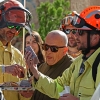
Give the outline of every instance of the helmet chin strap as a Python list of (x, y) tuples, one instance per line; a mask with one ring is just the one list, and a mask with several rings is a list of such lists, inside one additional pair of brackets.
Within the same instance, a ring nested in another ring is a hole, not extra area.
[(90, 51), (91, 50), (95, 49), (93, 50), (95, 50), (99, 48), (100, 46), (100, 40), (99, 40), (98, 44), (92, 47), (90, 45), (90, 34), (88, 32), (87, 37), (87, 48), (83, 50), (82, 51), (83, 56), (84, 55), (83, 59), (87, 57), (86, 56)]
[(88, 54), (90, 51), (90, 34), (87, 33), (87, 48), (83, 49), (82, 52), (82, 53), (85, 57), (87, 53)]

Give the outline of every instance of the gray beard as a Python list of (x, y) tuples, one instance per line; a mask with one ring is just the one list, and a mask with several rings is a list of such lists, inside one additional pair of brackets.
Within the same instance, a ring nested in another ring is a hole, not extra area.
[(6, 41), (6, 43), (8, 43), (7, 38), (6, 40), (5, 35), (1, 35), (0, 33), (0, 40), (1, 42)]

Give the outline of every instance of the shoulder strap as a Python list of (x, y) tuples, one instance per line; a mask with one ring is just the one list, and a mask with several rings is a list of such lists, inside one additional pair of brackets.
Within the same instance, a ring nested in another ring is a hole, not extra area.
[(100, 61), (100, 53), (99, 53), (94, 62), (92, 68), (92, 75), (94, 82), (96, 81), (97, 69), (98, 65)]

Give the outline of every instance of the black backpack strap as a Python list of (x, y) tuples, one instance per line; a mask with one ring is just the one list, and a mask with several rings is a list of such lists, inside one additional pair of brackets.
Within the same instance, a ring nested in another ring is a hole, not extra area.
[(98, 65), (100, 61), (100, 53), (99, 53), (94, 62), (92, 68), (92, 76), (95, 83), (96, 81), (97, 69)]

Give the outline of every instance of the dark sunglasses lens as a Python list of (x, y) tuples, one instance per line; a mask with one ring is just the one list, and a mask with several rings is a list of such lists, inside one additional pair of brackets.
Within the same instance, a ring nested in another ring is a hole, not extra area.
[(17, 26), (15, 27), (17, 31), (21, 29), (21, 27), (19, 26)]
[(50, 48), (52, 52), (58, 52), (58, 48), (55, 46), (51, 46)]
[(66, 29), (65, 32), (67, 34), (71, 33), (70, 32), (70, 29)]
[(75, 34), (77, 33), (77, 30), (74, 29), (73, 31), (72, 29), (72, 33)]
[(83, 30), (78, 30), (78, 34), (81, 35), (83, 34)]
[(21, 27), (19, 26), (8, 26), (9, 30), (10, 29), (16, 28), (17, 31), (20, 30)]
[(42, 49), (46, 51), (49, 49), (49, 46), (44, 44), (42, 44)]
[(9, 30), (10, 29), (14, 28), (14, 26), (8, 26)]
[(55, 46), (51, 46), (44, 44), (42, 44), (42, 49), (46, 51), (50, 48), (51, 51), (53, 52), (57, 52), (58, 50), (59, 49)]

